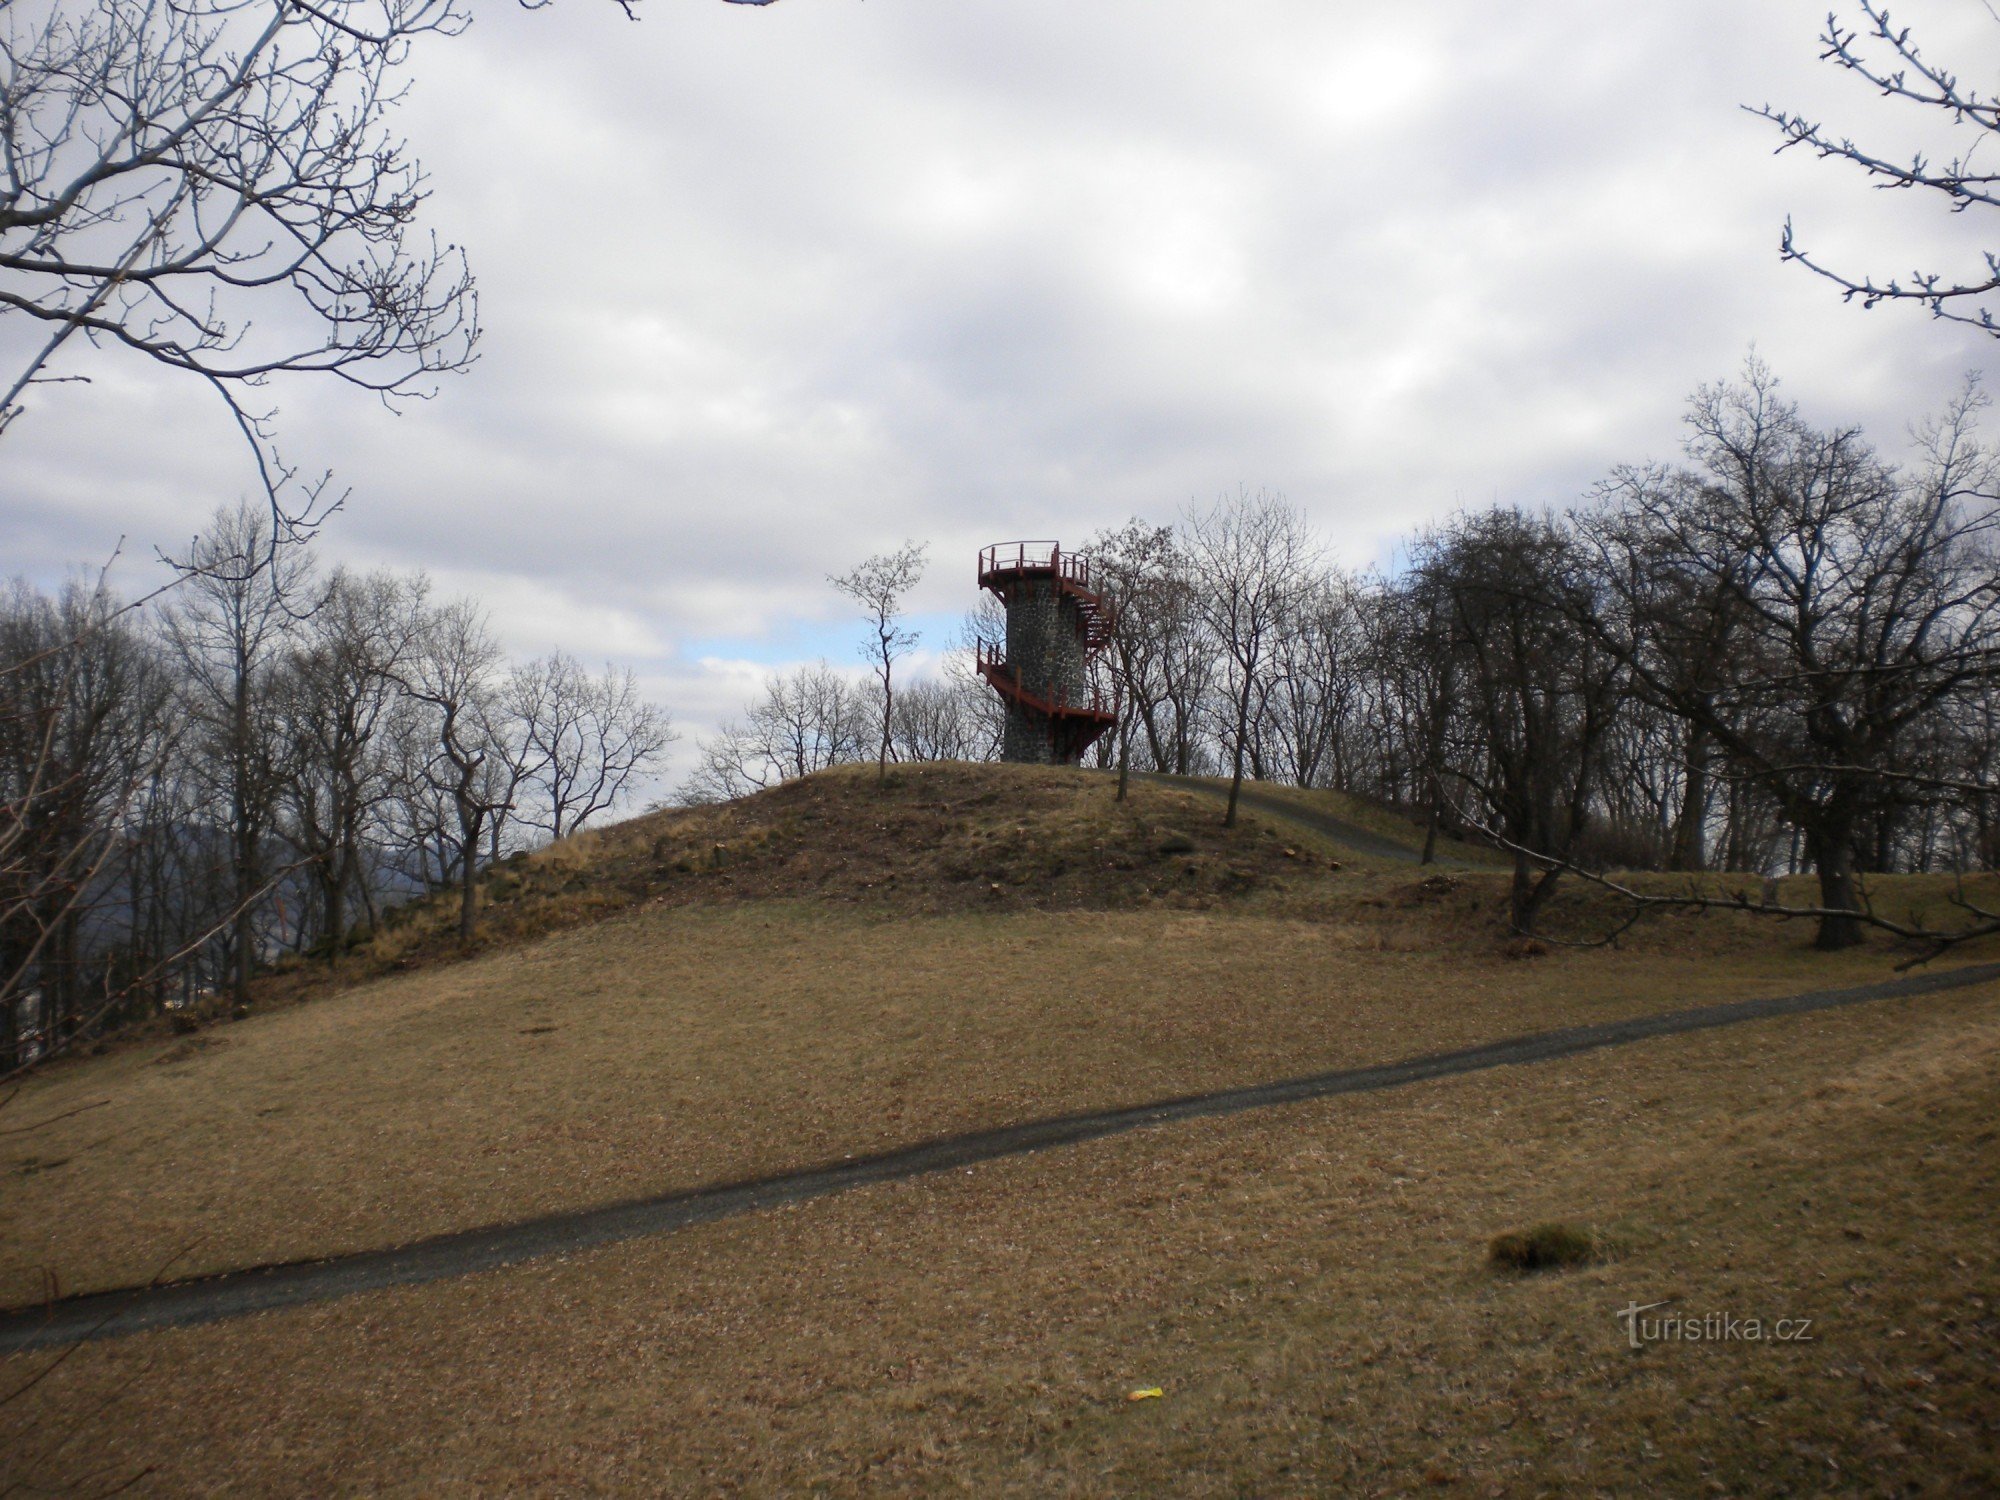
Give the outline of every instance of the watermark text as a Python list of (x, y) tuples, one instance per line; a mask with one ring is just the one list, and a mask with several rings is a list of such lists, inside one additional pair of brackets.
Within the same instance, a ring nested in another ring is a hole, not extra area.
[(1799, 1317), (1768, 1318), (1715, 1311), (1700, 1314), (1671, 1310), (1671, 1301), (1640, 1305), (1633, 1302), (1615, 1313), (1623, 1328), (1630, 1348), (1637, 1349), (1656, 1343), (1705, 1343), (1740, 1342), (1798, 1343), (1815, 1341), (1814, 1319)]

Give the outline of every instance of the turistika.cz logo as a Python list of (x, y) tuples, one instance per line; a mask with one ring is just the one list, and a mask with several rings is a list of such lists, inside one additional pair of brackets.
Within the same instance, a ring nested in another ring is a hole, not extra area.
[(1615, 1315), (1624, 1326), (1629, 1346), (1636, 1350), (1650, 1343), (1687, 1342), (1814, 1342), (1813, 1319), (1744, 1317), (1724, 1312), (1711, 1312), (1701, 1315), (1662, 1313), (1652, 1318), (1645, 1315), (1670, 1306), (1668, 1300), (1649, 1304), (1629, 1304)]

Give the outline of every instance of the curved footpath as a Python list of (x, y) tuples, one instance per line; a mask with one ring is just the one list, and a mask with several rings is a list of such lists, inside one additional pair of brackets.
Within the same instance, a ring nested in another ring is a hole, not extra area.
[[(1415, 865), (1421, 862), (1420, 853), (1387, 837), (1326, 812), (1260, 790), (1257, 784), (1246, 780), (1239, 792), (1239, 804), (1283, 821), (1287, 821), (1321, 834), (1362, 855), (1394, 863)], [(1228, 788), (1208, 779), (1157, 772), (1133, 772), (1134, 778), (1227, 801)], [(1473, 868), (1468, 862), (1440, 852), (1432, 860), (1434, 866), (1448, 868)]]
[(384, 1287), (406, 1286), (505, 1267), (548, 1255), (574, 1252), (858, 1188), (1094, 1140), (1157, 1125), (1339, 1095), (1396, 1088), (1436, 1078), (1551, 1060), (1655, 1038), (1893, 998), (1919, 996), (2000, 980), (2000, 962), (1855, 987), (1711, 1005), (1639, 1018), (1558, 1029), (1395, 1062), (1014, 1125), (927, 1141), (874, 1156), (745, 1181), (448, 1234), (393, 1248), (237, 1270), (197, 1279), (84, 1295), (0, 1313), (0, 1355), (316, 1303)]

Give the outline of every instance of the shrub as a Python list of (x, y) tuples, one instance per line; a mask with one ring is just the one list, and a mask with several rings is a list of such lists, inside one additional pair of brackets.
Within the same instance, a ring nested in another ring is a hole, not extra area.
[(1584, 868), (1594, 870), (1648, 870), (1661, 868), (1665, 862), (1666, 850), (1664, 837), (1657, 825), (1643, 821), (1591, 817), (1569, 852), (1569, 858)]
[(1489, 1246), (1489, 1259), (1495, 1266), (1524, 1273), (1587, 1264), (1599, 1257), (1599, 1245), (1589, 1230), (1560, 1222), (1545, 1222), (1527, 1230), (1504, 1233), (1493, 1239)]

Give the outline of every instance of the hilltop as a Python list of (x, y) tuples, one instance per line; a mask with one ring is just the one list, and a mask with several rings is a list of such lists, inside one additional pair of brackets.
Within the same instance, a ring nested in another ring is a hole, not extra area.
[[(882, 914), (986, 910), (1107, 911), (1159, 906), (1192, 910), (1250, 898), (1325, 893), (1327, 876), (1377, 862), (1301, 828), (1247, 811), (1236, 828), (1224, 828), (1212, 798), (1136, 779), (1120, 803), (1112, 776), (1073, 769), (970, 763), (894, 765), (883, 782), (872, 764), (838, 766), (723, 804), (655, 811), (504, 859), (482, 878), (478, 951), (505, 946), (647, 905), (682, 907), (779, 899), (846, 905)], [(392, 909), (337, 973), (342, 982), (465, 955), (455, 931), (455, 898), (448, 894)], [(317, 975), (295, 961), (292, 985), (266, 986), (279, 993)]]

